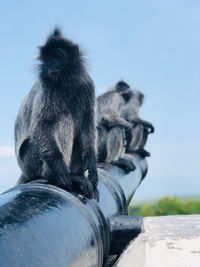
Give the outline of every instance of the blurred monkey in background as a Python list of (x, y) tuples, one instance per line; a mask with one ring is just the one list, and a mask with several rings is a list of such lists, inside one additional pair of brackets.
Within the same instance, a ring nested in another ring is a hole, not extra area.
[(97, 137), (97, 156), (98, 162), (105, 162), (114, 164), (123, 168), (127, 172), (136, 169), (132, 161), (122, 158), (124, 154), (127, 143), (125, 131), (131, 133), (132, 128), (132, 124), (120, 116), (121, 109), (129, 99), (129, 86), (122, 81), (108, 91), (101, 95), (97, 97), (96, 102), (96, 108), (97, 128), (98, 132)]
[(143, 103), (144, 99), (144, 94), (139, 91), (135, 89), (131, 89), (130, 97), (128, 102), (124, 103), (126, 104), (122, 106), (120, 113), (120, 116), (127, 121), (132, 124), (131, 137), (129, 142), (126, 148), (126, 152), (135, 153), (139, 153), (142, 157), (146, 157), (150, 156), (150, 153), (144, 149), (144, 147), (146, 143), (148, 135), (149, 134), (154, 132), (154, 128), (152, 124), (146, 121), (139, 118), (139, 109)]

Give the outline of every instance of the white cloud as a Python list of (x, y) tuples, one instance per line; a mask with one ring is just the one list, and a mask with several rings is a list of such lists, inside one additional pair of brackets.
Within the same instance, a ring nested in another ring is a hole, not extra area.
[(0, 157), (7, 157), (14, 156), (15, 155), (14, 148), (13, 146), (0, 146)]

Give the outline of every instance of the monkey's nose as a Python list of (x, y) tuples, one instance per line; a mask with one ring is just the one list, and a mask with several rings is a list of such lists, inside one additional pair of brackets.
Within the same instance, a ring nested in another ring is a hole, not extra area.
[(55, 69), (50, 69), (48, 70), (48, 74), (51, 75), (52, 74), (60, 71), (60, 69), (53, 68)]

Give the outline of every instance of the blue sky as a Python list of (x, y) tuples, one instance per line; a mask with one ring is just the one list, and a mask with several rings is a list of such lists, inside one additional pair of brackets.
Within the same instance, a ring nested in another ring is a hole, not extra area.
[(195, 0), (187, 1), (175, 0), (161, 1), (157, 0), (141, 1), (124, 1), (120, 0), (98, 1), (87, 0), (81, 1), (54, 1), (50, 0), (18, 1), (1, 1), (0, 12), (1, 51), (0, 56), (0, 123), (1, 127), (0, 136), (0, 192), (13, 185), (19, 176), (20, 172), (13, 154), (14, 136), (14, 121), (21, 102), (32, 86), (37, 76), (35, 69), (37, 63), (33, 58), (37, 53), (37, 46), (43, 43), (48, 33), (56, 25), (60, 25), (66, 35), (80, 44), (87, 60), (87, 67), (96, 85), (96, 93), (99, 94), (122, 78), (136, 88), (142, 91), (146, 97), (144, 105), (141, 109), (140, 116), (144, 119), (151, 121), (155, 126), (156, 130), (155, 134), (150, 136), (147, 147), (153, 156), (148, 160), (149, 170), (146, 178), (136, 193), (135, 198), (145, 198), (161, 196), (165, 194), (185, 195), (190, 194), (198, 194), (200, 185), (200, 162), (199, 158), (200, 144), (200, 108), (199, 104), (200, 90), (200, 2)]

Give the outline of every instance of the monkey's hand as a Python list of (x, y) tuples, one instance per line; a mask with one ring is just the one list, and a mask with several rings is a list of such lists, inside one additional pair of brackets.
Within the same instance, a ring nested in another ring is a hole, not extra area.
[(148, 124), (150, 125), (143, 125), (145, 130), (146, 130), (148, 134), (154, 133), (154, 128), (152, 124)]
[(96, 158), (94, 153), (92, 152), (88, 153), (87, 153), (84, 158), (83, 162), (84, 166), (84, 170), (88, 170), (88, 178), (91, 182), (93, 186), (94, 189), (96, 189), (98, 182), (98, 177), (96, 163)]
[(71, 179), (69, 175), (69, 171), (63, 159), (58, 157), (59, 158), (50, 159), (46, 159), (46, 162), (48, 166), (51, 171), (52, 175), (51, 179), (49, 179), (53, 184), (59, 187), (63, 188), (68, 191), (71, 190), (72, 186), (72, 184)]
[(84, 176), (86, 175), (78, 175), (71, 173), (70, 172), (71, 181), (72, 179), (73, 189), (74, 191), (84, 195), (85, 197), (90, 198), (88, 199), (94, 198), (94, 192), (92, 183)]
[(139, 118), (138, 120), (138, 124), (139, 123), (143, 125), (146, 130), (147, 128), (148, 133), (151, 134), (149, 133), (154, 133), (154, 127), (151, 123), (146, 121)]
[(152, 125), (148, 127), (148, 133), (154, 133), (154, 129), (155, 130), (153, 125), (151, 124)]

